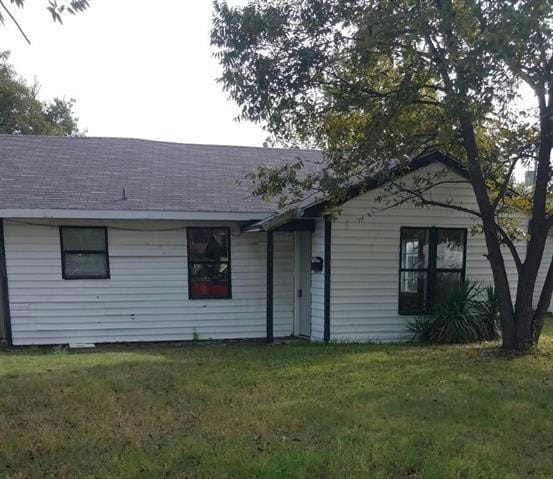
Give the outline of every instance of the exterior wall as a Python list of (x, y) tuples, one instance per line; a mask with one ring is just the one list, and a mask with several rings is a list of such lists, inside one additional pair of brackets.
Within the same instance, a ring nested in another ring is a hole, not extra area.
[[(266, 336), (266, 235), (261, 233), (239, 234), (238, 224), (225, 224), (232, 226), (231, 251), (232, 299), (188, 300), (187, 246), (185, 224), (176, 222), (62, 222), (66, 224), (107, 225), (111, 278), (104, 280), (63, 280), (61, 276), (61, 252), (58, 226), (53, 222), (45, 226), (5, 221), (6, 252), (13, 340), (15, 345), (81, 342), (90, 343), (132, 341), (191, 340), (195, 332), (200, 339), (261, 338)], [(294, 305), (293, 282), (293, 238), (291, 234), (279, 233), (275, 235), (275, 260), (274, 313), (275, 337), (292, 334)], [(172, 231), (135, 231), (143, 229)]]
[[(326, 266), (323, 261), (323, 271), (312, 271), (311, 276), (311, 336), (313, 340), (322, 341), (324, 338), (324, 269)], [(320, 217), (316, 222), (315, 230), (312, 234), (312, 256), (324, 258), (325, 245), (324, 244), (324, 220)]]
[[(386, 341), (409, 338), (406, 326), (410, 317), (398, 314), (400, 226), (470, 227), (474, 222), (470, 215), (449, 209), (439, 208), (419, 208), (412, 204), (405, 204), (383, 211), (385, 204), (377, 201), (377, 196), (382, 194), (382, 190), (374, 190), (353, 199), (343, 205), (341, 215), (332, 225), (331, 302), (330, 322), (331, 339), (363, 341), (370, 340)], [(485, 256), (486, 250), (483, 236), (479, 234), (473, 236), (469, 229), (467, 247), (466, 278), (486, 282), (492, 282), (491, 270)], [(447, 184), (432, 189), (432, 196), (436, 201), (452, 200), (467, 207), (475, 208), (476, 204), (471, 187), (467, 184)], [(510, 254), (506, 250), (505, 254), (513, 287), (515, 287), (516, 271)], [(444, 170), (442, 166), (432, 165), (417, 172), (418, 176), (437, 170)], [(449, 172), (450, 176), (459, 179), (455, 173)], [(402, 181), (409, 181), (408, 177)]]

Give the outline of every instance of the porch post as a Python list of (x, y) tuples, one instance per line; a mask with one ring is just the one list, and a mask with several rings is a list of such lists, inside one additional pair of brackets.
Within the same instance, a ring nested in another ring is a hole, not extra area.
[(324, 326), (323, 335), (324, 341), (328, 343), (330, 340), (330, 305), (331, 283), (331, 236), (332, 220), (330, 216), (325, 216), (324, 219)]
[(273, 231), (267, 231), (267, 267), (266, 290), (266, 338), (268, 343), (272, 343), (274, 341), (273, 320)]

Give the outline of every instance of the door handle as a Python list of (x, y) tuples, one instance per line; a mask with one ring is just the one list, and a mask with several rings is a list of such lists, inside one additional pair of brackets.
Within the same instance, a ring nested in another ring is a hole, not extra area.
[(303, 297), (303, 291), (300, 287), (300, 289), (298, 289), (298, 296), (299, 298)]

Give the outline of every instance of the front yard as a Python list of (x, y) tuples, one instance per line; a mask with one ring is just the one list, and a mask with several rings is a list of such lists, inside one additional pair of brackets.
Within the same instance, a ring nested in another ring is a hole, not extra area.
[(316, 345), (301, 343), (286, 345), (229, 344), (172, 346), (102, 347), (90, 353), (27, 349), (0, 352), (0, 476), (10, 478), (47, 477), (291, 477), (490, 478), (553, 477), (553, 323), (549, 321), (539, 354), (522, 357), (500, 357), (487, 346), (433, 348), (414, 345)]

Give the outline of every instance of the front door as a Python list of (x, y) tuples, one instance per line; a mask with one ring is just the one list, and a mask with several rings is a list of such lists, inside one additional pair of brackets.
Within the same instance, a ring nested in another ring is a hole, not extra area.
[(311, 234), (308, 232), (298, 232), (296, 238), (298, 242), (297, 253), (298, 266), (297, 271), (297, 292), (298, 299), (297, 303), (298, 307), (299, 336), (303, 336), (310, 337), (311, 333)]

